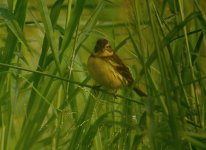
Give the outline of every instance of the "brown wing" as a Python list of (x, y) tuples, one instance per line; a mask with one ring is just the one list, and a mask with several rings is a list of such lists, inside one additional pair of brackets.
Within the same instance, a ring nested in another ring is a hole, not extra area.
[(108, 61), (116, 70), (118, 72), (129, 82), (129, 84), (133, 82), (134, 80), (128, 68), (116, 54), (111, 55), (113, 56), (108, 56), (107, 59)]

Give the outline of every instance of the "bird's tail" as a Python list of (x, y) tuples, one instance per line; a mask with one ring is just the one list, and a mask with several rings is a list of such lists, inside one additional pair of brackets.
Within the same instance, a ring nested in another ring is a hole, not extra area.
[(141, 90), (137, 87), (134, 87), (133, 90), (141, 97), (146, 97), (148, 95), (146, 93)]

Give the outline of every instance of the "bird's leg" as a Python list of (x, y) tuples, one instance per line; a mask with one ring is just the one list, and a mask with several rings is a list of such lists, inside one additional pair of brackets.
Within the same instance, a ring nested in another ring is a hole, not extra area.
[(112, 90), (114, 91), (113, 94), (114, 99), (117, 99), (117, 89), (114, 89), (116, 90)]
[(99, 93), (99, 88), (102, 86), (98, 85), (93, 86), (92, 88), (94, 95), (98, 95)]

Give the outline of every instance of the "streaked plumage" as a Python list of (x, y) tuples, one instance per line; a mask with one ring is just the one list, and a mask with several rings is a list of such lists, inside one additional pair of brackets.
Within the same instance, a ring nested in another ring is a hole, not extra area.
[[(96, 43), (94, 50), (94, 53), (89, 56), (87, 64), (88, 65), (88, 69), (92, 77), (100, 84), (108, 88), (113, 89), (118, 89), (124, 86), (131, 85), (134, 81), (134, 80), (128, 68), (122, 61), (113, 51), (111, 47), (106, 39), (98, 39)], [(134, 88), (138, 95), (142, 96), (146, 96), (146, 94), (140, 90), (136, 88)]]

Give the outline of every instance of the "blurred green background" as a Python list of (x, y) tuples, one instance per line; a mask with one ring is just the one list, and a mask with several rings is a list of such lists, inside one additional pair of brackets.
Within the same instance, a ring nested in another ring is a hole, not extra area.
[[(206, 88), (205, 83), (206, 73), (205, 62), (206, 52), (205, 48), (206, 20), (205, 15), (206, 5), (205, 0), (89, 0), (0, 0), (0, 127), (0, 150), (47, 149), (89, 149), (102, 150), (106, 149), (145, 150), (206, 150), (206, 116)], [(88, 56), (92, 53), (96, 42), (100, 38), (105, 38), (109, 40), (114, 50), (130, 69), (139, 88), (147, 93), (148, 97), (139, 97), (129, 88), (120, 89), (115, 97), (112, 91), (103, 87), (99, 89), (93, 89), (94, 82), (88, 73), (86, 65)]]

